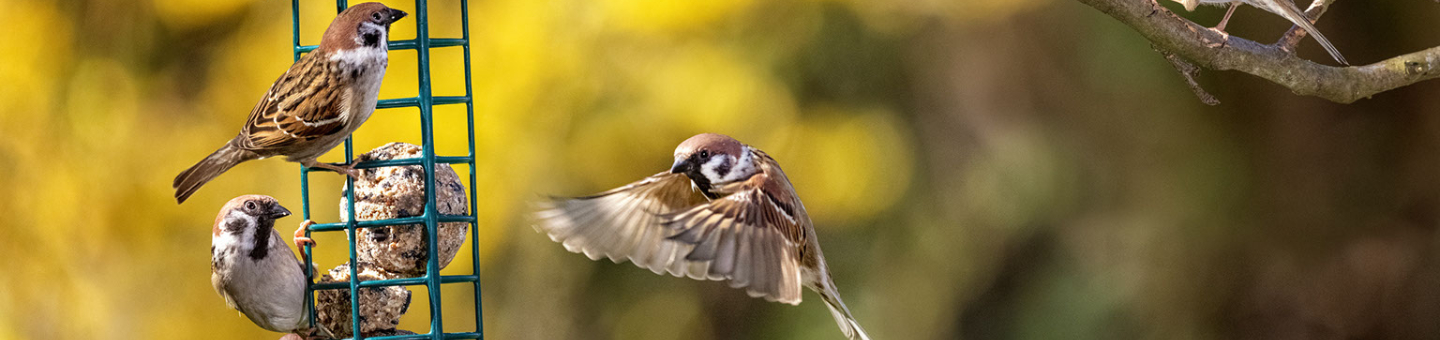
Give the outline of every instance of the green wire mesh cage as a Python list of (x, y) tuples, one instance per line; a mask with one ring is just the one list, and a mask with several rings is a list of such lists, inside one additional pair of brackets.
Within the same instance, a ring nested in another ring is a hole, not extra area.
[[(378, 340), (405, 339), (483, 339), (477, 233), (475, 189), (476, 176), (473, 89), (471, 82), (471, 65), (468, 22), (468, 0), (459, 0), (462, 29), (460, 38), (430, 38), (427, 0), (416, 0), (413, 16), (416, 27), (416, 38), (412, 40), (390, 40), (390, 50), (416, 50), (418, 58), (418, 96), (406, 98), (386, 98), (378, 101), (377, 109), (418, 107), (423, 151), (421, 158), (369, 161), (356, 164), (357, 170), (393, 166), (422, 166), (425, 174), (425, 208), (420, 216), (357, 222), (355, 205), (354, 180), (347, 177), (344, 192), (348, 206), (346, 222), (311, 225), (305, 233), (344, 231), (347, 235), (350, 263), (357, 264), (356, 233), (358, 229), (423, 223), (429, 255), (423, 276), (361, 282), (355, 265), (351, 265), (348, 282), (314, 284), (312, 253), (309, 247), (303, 249), (307, 278), (307, 302), (313, 323), (316, 318), (314, 292), (318, 290), (349, 289), (353, 340), (365, 338), (361, 331), (359, 289), (363, 287), (407, 286), (425, 286), (428, 293), (430, 328), (426, 334), (385, 336), (368, 338)], [(438, 225), (450, 222), (468, 222), (472, 268), (470, 275), (441, 275), (437, 245)], [(433, 113), (435, 105), (454, 105), (465, 104), (468, 139), (468, 154), (464, 156), (436, 156)], [(441, 215), (437, 210), (435, 164), (464, 164), (469, 166), (468, 214), (463, 216)], [(432, 96), (430, 64), (432, 48), (458, 48), (463, 50), (463, 75), (465, 92), (463, 96)], [(442, 284), (471, 284), (474, 290), (475, 331), (471, 332), (446, 332), (442, 320)], [(292, 24), (294, 57), (297, 61), (303, 54), (316, 49), (316, 45), (300, 45), (300, 0), (292, 0)], [(301, 184), (304, 219), (312, 219), (308, 175), (317, 169), (302, 167)], [(344, 142), (345, 163), (354, 162), (353, 141), (353, 136)], [(338, 13), (348, 7), (346, 0), (339, 0), (335, 3)], [(391, 70), (409, 66), (391, 64)]]

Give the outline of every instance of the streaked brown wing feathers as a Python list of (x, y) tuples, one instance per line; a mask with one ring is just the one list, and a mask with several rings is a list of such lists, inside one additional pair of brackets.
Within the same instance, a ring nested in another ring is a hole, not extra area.
[(664, 172), (622, 187), (591, 196), (568, 199), (556, 199), (541, 203), (535, 227), (566, 247), (570, 251), (584, 254), (592, 259), (608, 258), (617, 263), (632, 261), (638, 266), (659, 273), (703, 279), (707, 264), (682, 261), (684, 254), (688, 252), (691, 246), (665, 239), (671, 232), (663, 226), (661, 216), (705, 202), (705, 198), (693, 190), (689, 181), (684, 175)]
[(291, 67), (275, 84), (252, 111), (244, 131), (246, 147), (253, 150), (285, 148), (294, 144), (336, 134), (343, 130), (346, 122), (342, 117), (348, 97), (339, 82), (342, 78), (333, 76), (333, 70), (324, 64), (327, 59), (323, 55), (312, 53), (305, 56)]
[(743, 288), (752, 296), (793, 304), (800, 303), (800, 273), (797, 260), (804, 244), (804, 229), (793, 216), (789, 215), (762, 190), (755, 187), (670, 216), (669, 226), (676, 230), (672, 240), (694, 245), (694, 250), (686, 255), (686, 260), (710, 263), (707, 279), (729, 280), (732, 287)]

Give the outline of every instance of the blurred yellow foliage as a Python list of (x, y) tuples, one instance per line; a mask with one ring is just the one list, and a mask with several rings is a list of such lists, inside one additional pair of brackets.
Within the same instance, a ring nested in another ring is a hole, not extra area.
[(652, 0), (602, 0), (605, 11), (606, 23), (624, 29), (633, 30), (638, 33), (655, 34), (669, 34), (684, 33), (703, 28), (713, 27), (716, 22), (748, 7), (752, 0), (704, 0), (682, 1)]
[(153, 7), (156, 11), (156, 17), (160, 22), (177, 29), (188, 29), (208, 24), (229, 15), (234, 15), (252, 5), (255, 0), (230, 0), (224, 1), (202, 0), (151, 0)]

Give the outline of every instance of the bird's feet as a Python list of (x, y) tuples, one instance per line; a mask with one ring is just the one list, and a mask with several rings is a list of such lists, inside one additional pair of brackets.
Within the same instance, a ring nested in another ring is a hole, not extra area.
[(353, 163), (342, 165), (336, 165), (315, 161), (311, 161), (304, 165), (308, 167), (320, 168), (329, 170), (344, 174), (355, 180), (359, 180), (361, 176), (360, 170), (354, 168), (355, 164)]
[(308, 227), (316, 223), (311, 220), (305, 220), (300, 225), (293, 235), (293, 241), (298, 249), (304, 249), (305, 245), (315, 246), (318, 244), (312, 239), (305, 236)]
[(1241, 2), (1233, 2), (1222, 19), (1215, 27), (1210, 28), (1210, 30), (1215, 32), (1222, 36), (1221, 41), (1217, 43), (1213, 42), (1208, 42), (1207, 47), (1214, 48), (1224, 47), (1229, 42), (1230, 34), (1224, 30), (1228, 24), (1228, 21), (1239, 6)]
[(1220, 35), (1221, 37), (1220, 41), (1217, 42), (1206, 39), (1206, 47), (1213, 48), (1220, 48), (1226, 46), (1231, 35), (1218, 26), (1213, 28), (1208, 29)]

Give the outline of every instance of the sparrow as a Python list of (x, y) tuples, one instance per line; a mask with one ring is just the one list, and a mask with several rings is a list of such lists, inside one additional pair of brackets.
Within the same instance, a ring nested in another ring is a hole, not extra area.
[(268, 330), (295, 334), (329, 336), (330, 332), (322, 327), (310, 329), (310, 312), (305, 296), (307, 279), (304, 273), (304, 267), (274, 228), (275, 220), (292, 214), (272, 197), (260, 195), (245, 195), (233, 199), (226, 203), (217, 215), (212, 230), (212, 285), (230, 307), (237, 310), (257, 325)]
[(1312, 35), (1333, 58), (1342, 65), (1350, 65), (1340, 53), (1315, 27), (1307, 15), (1290, 0), (1172, 0), (1182, 4), (1187, 11), (1193, 11), (1199, 4), (1212, 5), (1231, 5), (1226, 14), (1214, 29), (1223, 34), (1229, 19), (1236, 9), (1242, 3), (1274, 13), (1290, 21)]
[(334, 148), (366, 121), (375, 110), (380, 86), (388, 63), (387, 35), (391, 24), (405, 16), (405, 12), (389, 8), (379, 3), (369, 2), (350, 7), (338, 15), (327, 29), (318, 48), (300, 58), (277, 80), (252, 110), (238, 135), (207, 157), (177, 176), (172, 185), (178, 203), (182, 203), (204, 184), (241, 162), (275, 156), (286, 156), (287, 160), (311, 167), (323, 168), (358, 177), (352, 164), (339, 166), (318, 162), (316, 158)]
[(539, 204), (535, 228), (572, 252), (582, 253), (595, 261), (604, 256), (617, 263), (628, 261), (657, 273), (695, 279), (728, 281), (731, 287), (742, 288), (751, 296), (793, 305), (801, 303), (801, 286), (817, 292), (848, 339), (869, 339), (840, 298), (819, 245), (813, 225), (797, 193), (775, 159), (764, 152), (724, 135), (707, 133), (690, 137), (676, 148), (671, 169), (615, 189), (584, 197), (551, 199)]

